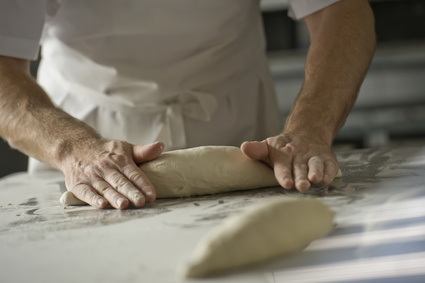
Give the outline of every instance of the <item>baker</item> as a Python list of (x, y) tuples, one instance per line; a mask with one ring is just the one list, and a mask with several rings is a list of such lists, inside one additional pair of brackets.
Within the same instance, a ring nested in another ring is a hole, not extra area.
[[(289, 15), (295, 19), (303, 19), (307, 24), (311, 42), (306, 60), (304, 82), (283, 128), (267, 64), (259, 0), (185, 0), (181, 1), (163, 0), (125, 1), (103, 0), (15, 0), (1, 2), (0, 20), (0, 135), (13, 147), (30, 156), (29, 173), (37, 173), (54, 167), (64, 172), (67, 189), (79, 198), (96, 207), (103, 208), (109, 204), (115, 208), (140, 207), (155, 200), (155, 189), (137, 165), (158, 157), (162, 151), (206, 145), (240, 145), (246, 156), (263, 161), (273, 168), (277, 179), (283, 188), (304, 191), (313, 183), (329, 183), (338, 171), (338, 163), (331, 149), (333, 139), (349, 113), (373, 55), (375, 40), (373, 15), (366, 0), (290, 0)], [(37, 57), (41, 41), (42, 57), (36, 83), (29, 74), (29, 61)]]

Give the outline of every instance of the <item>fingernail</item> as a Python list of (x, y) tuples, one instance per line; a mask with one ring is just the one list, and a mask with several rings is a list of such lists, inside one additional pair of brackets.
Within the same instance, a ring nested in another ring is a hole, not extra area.
[(324, 175), (322, 181), (323, 184), (327, 184), (329, 179), (330, 178), (326, 175)]
[(148, 200), (148, 201), (152, 201), (152, 198), (154, 194), (154, 190), (153, 187), (149, 186), (142, 188), (143, 193)]
[(310, 186), (310, 183), (308, 181), (304, 180), (303, 181), (299, 181), (298, 184), (298, 186), (297, 186), (301, 192), (305, 192), (305, 191), (309, 190)]
[(120, 198), (117, 200), (117, 204), (118, 208), (121, 208), (123, 203), (126, 201), (124, 198)]
[(97, 203), (99, 207), (103, 207), (104, 206), (106, 201), (104, 199), (100, 198), (97, 200)]
[(283, 181), (286, 186), (285, 187), (289, 189), (292, 188), (293, 184), (293, 180), (290, 178), (284, 178), (284, 179)]
[(144, 198), (143, 194), (139, 193), (133, 193), (131, 197), (135, 203), (139, 202), (140, 199)]

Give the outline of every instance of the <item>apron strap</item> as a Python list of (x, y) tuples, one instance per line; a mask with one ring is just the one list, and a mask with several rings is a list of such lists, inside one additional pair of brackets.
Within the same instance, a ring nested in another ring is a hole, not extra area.
[(166, 148), (173, 149), (184, 148), (187, 146), (185, 129), (184, 124), (184, 117), (206, 122), (210, 121), (218, 106), (218, 102), (214, 95), (206, 93), (190, 90), (181, 91), (175, 94), (172, 98), (161, 103), (155, 104), (150, 103), (148, 104), (138, 103), (116, 96), (112, 97), (100, 92), (79, 84), (68, 81), (62, 75), (57, 72), (49, 72), (51, 79), (55, 80), (64, 91), (73, 96), (78, 98), (82, 103), (88, 101), (97, 106), (100, 106), (109, 110), (117, 112), (151, 115), (163, 115), (163, 123), (157, 139), (165, 142)]
[[(159, 139), (168, 141), (170, 148), (176, 149), (180, 148), (184, 148), (187, 146), (185, 130), (183, 117), (187, 117), (193, 119), (207, 122), (211, 120), (212, 116), (218, 107), (217, 99), (213, 95), (189, 90), (189, 91), (181, 93), (177, 95), (177, 100), (166, 105), (166, 122), (160, 134)], [(161, 134), (165, 134), (167, 137), (162, 137)]]

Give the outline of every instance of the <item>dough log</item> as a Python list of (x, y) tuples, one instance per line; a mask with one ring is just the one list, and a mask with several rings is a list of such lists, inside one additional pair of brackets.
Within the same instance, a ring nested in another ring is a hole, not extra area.
[(183, 277), (204, 277), (232, 269), (262, 262), (269, 259), (302, 250), (312, 241), (325, 236), (332, 230), (334, 213), (325, 205), (317, 199), (307, 198), (300, 198), (278, 197), (280, 198), (262, 202), (254, 205), (243, 212), (230, 217), (203, 239), (196, 248), (191, 259), (181, 270)]
[[(205, 146), (187, 149), (177, 150), (163, 153), (155, 160), (142, 164), (140, 167), (155, 187), (157, 198), (189, 197), (190, 196), (213, 194), (234, 191), (279, 186), (277, 181), (274, 176), (273, 170), (266, 165), (259, 161), (253, 160), (245, 156), (239, 148), (226, 146)], [(86, 203), (78, 199), (70, 192), (65, 192), (62, 196), (60, 200), (63, 205), (84, 205)]]

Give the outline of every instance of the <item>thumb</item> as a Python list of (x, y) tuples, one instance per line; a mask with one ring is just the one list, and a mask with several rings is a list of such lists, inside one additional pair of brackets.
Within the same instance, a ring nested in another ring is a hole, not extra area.
[(271, 162), (269, 156), (269, 151), (268, 146), (266, 140), (260, 142), (254, 141), (256, 142), (245, 142), (241, 145), (241, 149), (244, 154), (248, 157), (252, 159), (258, 160), (263, 162), (270, 166), (271, 166)]
[(150, 161), (155, 159), (163, 152), (164, 148), (164, 144), (161, 142), (157, 142), (153, 143), (144, 145), (133, 145), (133, 159), (136, 164), (139, 164)]

